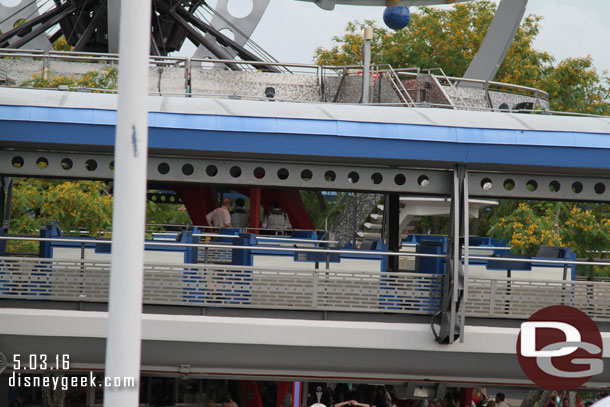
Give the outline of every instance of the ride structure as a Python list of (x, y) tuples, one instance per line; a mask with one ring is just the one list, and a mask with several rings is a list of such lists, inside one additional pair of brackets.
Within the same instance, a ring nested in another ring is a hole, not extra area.
[[(148, 258), (144, 266), (142, 370), (150, 374), (197, 378), (209, 377), (264, 378), (311, 381), (334, 380), (386, 383), (400, 389), (424, 382), (458, 386), (485, 384), (531, 386), (516, 361), (515, 345), (521, 321), (543, 306), (557, 304), (577, 306), (598, 322), (604, 343), (610, 342), (608, 282), (576, 280), (570, 268), (578, 264), (603, 265), (607, 263), (575, 260), (567, 248), (548, 248), (531, 259), (504, 257), (507, 247), (470, 237), (469, 222), (474, 201), (510, 198), (609, 202), (608, 118), (549, 115), (547, 95), (538, 90), (473, 78), (450, 78), (443, 74), (376, 66), (326, 67), (228, 59), (150, 58), (148, 187), (176, 191), (194, 217), (207, 198), (202, 188), (222, 187), (249, 192), (251, 200), (260, 200), (264, 190), (328, 190), (384, 196), (385, 239), (351, 247), (336, 247), (332, 237), (299, 231), (290, 237), (265, 237), (231, 231), (209, 234), (183, 230), (174, 240), (146, 241), (146, 250), (162, 257)], [(28, 239), (40, 242), (39, 256), (9, 256), (0, 258), (0, 325), (9, 328), (0, 335), (0, 353), (70, 353), (73, 370), (103, 370), (109, 276), (108, 240), (67, 238), (51, 226), (39, 236), (2, 236), (0, 241)], [(17, 88), (0, 88), (0, 169), (6, 194), (10, 176), (112, 180), (117, 99), (113, 94)], [(3, 50), (4, 83), (18, 85), (33, 72), (81, 75), (91, 69), (104, 70), (116, 63), (116, 55)], [(449, 236), (434, 243), (424, 237), (402, 242), (400, 231), (402, 198), (432, 197), (447, 204), (450, 218)], [(606, 371), (585, 386), (604, 389), (610, 381)], [(361, 213), (360, 201), (354, 200), (354, 213)], [(210, 243), (196, 238), (218, 239)]]

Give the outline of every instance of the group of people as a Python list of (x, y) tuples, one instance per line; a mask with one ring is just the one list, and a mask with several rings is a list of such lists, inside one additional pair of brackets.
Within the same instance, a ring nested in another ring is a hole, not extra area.
[[(249, 226), (249, 214), (245, 207), (245, 201), (241, 198), (235, 199), (235, 206), (231, 211), (231, 199), (225, 198), (222, 202), (221, 206), (215, 209), (206, 215), (206, 220), (210, 226), (222, 228), (226, 227), (243, 229)], [(263, 229), (279, 230), (290, 229), (291, 225), (289, 218), (286, 212), (282, 209), (277, 201), (271, 201), (269, 210), (265, 213), (261, 225)]]
[(489, 399), (486, 393), (485, 388), (477, 388), (473, 393), (472, 399), (472, 403), (473, 407), (512, 407), (505, 400), (505, 394), (501, 392), (498, 392), (495, 397), (495, 399)]

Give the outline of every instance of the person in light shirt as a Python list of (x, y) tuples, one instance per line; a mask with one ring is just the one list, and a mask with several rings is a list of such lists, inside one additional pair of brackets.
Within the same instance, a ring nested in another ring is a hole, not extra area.
[(206, 219), (209, 225), (215, 227), (221, 228), (226, 227), (232, 227), (231, 220), (231, 216), (229, 211), (230, 205), (230, 200), (226, 198), (222, 201), (222, 205), (206, 215)]

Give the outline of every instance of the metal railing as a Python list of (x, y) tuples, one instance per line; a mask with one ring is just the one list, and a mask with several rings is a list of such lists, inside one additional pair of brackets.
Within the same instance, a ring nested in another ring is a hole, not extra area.
[[(263, 309), (283, 309), (407, 313), (429, 313), (440, 307), (440, 297), (443, 278), (439, 275), (421, 274), (396, 275), (367, 271), (338, 271), (309, 269), (258, 267), (230, 265), (173, 265), (147, 262), (144, 267), (144, 304), (196, 306), (215, 306)], [(110, 262), (79, 260), (4, 258), (0, 258), (0, 298), (9, 299), (92, 302), (107, 302), (110, 271)]]
[[(198, 93), (192, 91), (192, 72), (197, 69), (222, 71), (227, 66), (235, 66), (246, 72), (261, 72), (271, 68), (281, 68), (285, 70), (282, 74), (300, 74), (315, 75), (319, 102), (326, 100), (325, 88), (328, 78), (341, 75), (344, 77), (358, 74), (363, 69), (362, 65), (333, 66), (269, 61), (251, 61), (216, 59), (203, 59), (179, 57), (151, 56), (149, 61), (151, 67), (164, 68), (178, 68), (184, 70), (184, 89), (179, 92), (171, 91), (152, 92), (151, 95), (171, 95), (195, 97), (234, 98), (253, 100), (269, 100), (264, 96), (215, 92)], [(118, 54), (106, 54), (89, 52), (46, 51), (13, 49), (0, 49), (0, 64), (3, 59), (13, 59), (28, 58), (42, 61), (42, 70), (49, 69), (54, 61), (69, 62), (84, 62), (114, 66), (118, 65)], [(454, 82), (481, 85), (489, 96), (490, 87), (537, 99), (548, 99), (548, 94), (541, 90), (529, 87), (490, 81), (485, 81), (447, 76), (439, 67), (441, 75), (434, 75), (432, 70), (427, 71), (438, 81), (443, 81), (455, 90), (457, 96), (460, 100), (459, 104), (448, 101), (451, 108), (470, 109), (474, 106), (468, 106), (456, 89)], [(401, 76), (415, 77), (423, 71), (417, 68), (395, 69), (388, 65), (371, 65), (371, 72), (384, 73), (395, 90), (400, 102), (383, 104), (387, 105), (417, 107), (421, 106), (430, 107), (429, 103), (417, 105), (400, 79)], [(113, 92), (107, 89), (67, 88), (66, 90), (100, 91)], [(297, 101), (293, 98), (278, 98), (274, 101)], [(485, 110), (485, 106), (478, 106), (475, 108)], [(438, 107), (448, 107), (440, 103)], [(67, 72), (58, 72), (59, 75)]]
[[(412, 78), (417, 76), (421, 72), (425, 72), (433, 76), (440, 85), (442, 80), (447, 85), (460, 100), (460, 104), (451, 103), (455, 106), (461, 109), (471, 109), (476, 107), (477, 110), (488, 110), (499, 111), (491, 106), (491, 91), (522, 95), (534, 99), (534, 105), (539, 105), (541, 100), (548, 100), (549, 96), (547, 92), (536, 88), (525, 86), (493, 81), (447, 76), (441, 68), (434, 68), (426, 70), (415, 72), (411, 70), (406, 70), (396, 69), (397, 74)], [(467, 104), (463, 98), (456, 84), (465, 84), (477, 87), (484, 91), (488, 106), (472, 106)], [(521, 109), (520, 112), (529, 112), (561, 114), (569, 114), (569, 112), (551, 112), (547, 110), (525, 110)], [(433, 74), (434, 71), (441, 71), (440, 75)]]
[[(326, 268), (321, 260), (320, 268), (258, 267), (229, 264), (184, 264), (146, 263), (144, 267), (144, 304), (198, 306), (213, 306), (270, 309), (301, 309), (335, 311), (380, 312), (407, 314), (432, 314), (439, 310), (444, 279), (444, 274), (375, 271), (365, 270), (355, 264), (347, 270), (330, 268), (330, 256), (338, 254), (438, 258), (446, 258), (441, 254), (326, 249), (309, 247), (250, 246), (204, 243), (147, 242), (147, 245), (192, 247), (230, 251), (241, 249), (284, 253), (313, 252), (326, 255)], [(605, 282), (516, 278), (486, 278), (466, 276), (464, 304), (464, 314), (469, 317), (525, 319), (542, 307), (561, 304), (579, 308), (597, 321), (610, 321), (610, 284)], [(0, 299), (16, 299), (91, 302), (107, 302), (110, 261), (1, 257), (0, 262)], [(572, 264), (609, 265), (602, 261), (529, 259), (472, 255), (467, 260), (496, 260), (564, 266)], [(93, 243), (92, 239), (29, 238), (25, 237), (3, 236), (2, 240), (60, 241), (66, 243)], [(111, 243), (105, 239), (99, 243)]]
[[(410, 314), (432, 314), (439, 310), (444, 276), (436, 274), (408, 273), (387, 273), (383, 272), (261, 267), (209, 264), (178, 265), (174, 264), (148, 263), (144, 265), (144, 304), (196, 306), (209, 305), (238, 308), (375, 312)], [(465, 303), (465, 315), (470, 317), (526, 319), (534, 312), (546, 306), (559, 304), (577, 307), (597, 321), (610, 321), (610, 284), (601, 282), (534, 280), (512, 278), (502, 279), (469, 278), (469, 297)], [(9, 299), (91, 302), (107, 302), (110, 270), (110, 261), (17, 258), (3, 257), (0, 261), (0, 298)]]

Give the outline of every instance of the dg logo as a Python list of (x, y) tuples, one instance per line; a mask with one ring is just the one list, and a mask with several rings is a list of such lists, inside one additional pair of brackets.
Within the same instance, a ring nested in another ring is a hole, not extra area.
[(580, 386), (603, 371), (602, 350), (602, 338), (599, 330), (596, 325), (584, 312), (572, 307), (559, 305), (544, 308), (536, 312), (525, 322), (521, 324), (521, 328), (517, 343), (517, 352), (519, 364), (526, 375), (537, 385), (548, 390), (571, 390)]

